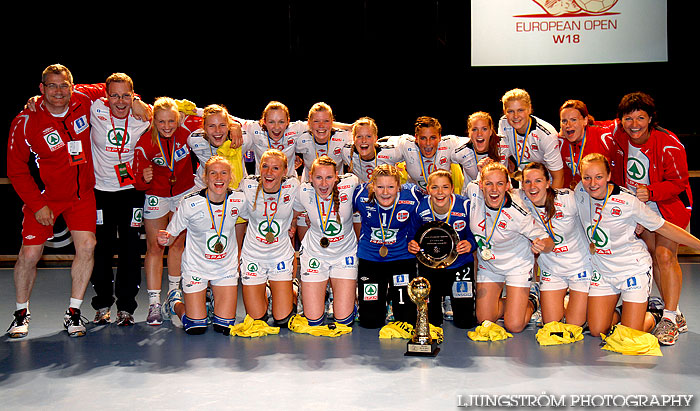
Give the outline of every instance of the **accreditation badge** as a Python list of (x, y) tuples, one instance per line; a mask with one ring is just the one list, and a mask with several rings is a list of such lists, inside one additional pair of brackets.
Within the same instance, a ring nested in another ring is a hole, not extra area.
[(129, 186), (134, 184), (135, 180), (134, 174), (129, 163), (120, 163), (114, 166), (114, 167), (117, 178), (121, 187)]

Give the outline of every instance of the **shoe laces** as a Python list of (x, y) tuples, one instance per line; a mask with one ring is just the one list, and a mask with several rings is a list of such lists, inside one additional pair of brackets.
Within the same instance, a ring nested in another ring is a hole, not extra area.
[(8, 331), (14, 327), (19, 325), (23, 325), (26, 321), (29, 314), (28, 310), (24, 307), (23, 309), (15, 311), (13, 314), (14, 318), (12, 322), (6, 331)]
[(81, 315), (81, 311), (78, 309), (73, 308), (69, 308), (68, 312), (70, 321), (71, 324), (75, 326), (79, 325), (83, 325), (87, 322), (87, 318), (86, 318)]

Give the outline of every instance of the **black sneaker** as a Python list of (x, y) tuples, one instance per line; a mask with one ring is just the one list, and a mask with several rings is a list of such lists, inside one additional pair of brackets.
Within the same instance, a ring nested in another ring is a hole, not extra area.
[(28, 333), (28, 325), (30, 321), (31, 316), (29, 310), (25, 308), (24, 309), (18, 310), (14, 312), (14, 318), (7, 331), (9, 336), (12, 338), (21, 338), (25, 337)]
[(98, 310), (96, 310), (96, 311), (93, 323), (99, 325), (105, 325), (110, 323), (111, 312), (109, 307), (105, 307)]
[(132, 314), (126, 311), (118, 311), (117, 315), (117, 319), (116, 322), (117, 326), (130, 326), (134, 325), (135, 322)]

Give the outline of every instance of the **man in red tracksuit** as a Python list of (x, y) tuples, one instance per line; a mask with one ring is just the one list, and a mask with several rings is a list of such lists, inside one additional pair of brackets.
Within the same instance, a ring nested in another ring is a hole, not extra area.
[[(635, 92), (624, 96), (619, 104), (613, 137), (616, 145), (611, 154), (611, 160), (617, 165), (613, 169), (613, 181), (636, 192), (636, 196), (656, 211), (666, 220), (682, 228), (686, 228), (689, 223), (692, 206), (692, 195), (689, 182), (689, 174), (685, 149), (676, 136), (671, 132), (662, 128), (657, 125), (655, 104), (653, 99), (645, 93)], [(665, 304), (663, 317), (653, 332), (661, 344), (674, 345), (679, 333), (687, 331), (687, 322), (678, 307), (682, 283), (682, 273), (677, 257), (678, 244), (660, 235), (645, 230), (641, 235), (648, 247), (654, 261), (654, 275)]]
[[(76, 254), (71, 269), (72, 284), (69, 307), (64, 317), (64, 326), (70, 336), (81, 336), (85, 334), (85, 326), (80, 314), (80, 306), (91, 275), (95, 243), (96, 213), (94, 191), (95, 180), (90, 148), (90, 103), (104, 94), (104, 87), (85, 88), (80, 92), (74, 92), (72, 75), (66, 67), (56, 64), (48, 67), (43, 71), (40, 89), (42, 95), (35, 110), (25, 109), (12, 122), (8, 143), (7, 162), (8, 176), (15, 190), (23, 202), (23, 241), (14, 270), (17, 309), (8, 333), (11, 337), (20, 338), (27, 335), (30, 316), (28, 302), (37, 273), (36, 266), (43, 253), (44, 242), (53, 236), (53, 225), (57, 216), (62, 215), (71, 233)], [(29, 162), (33, 162), (38, 166), (41, 188), (31, 174)]]

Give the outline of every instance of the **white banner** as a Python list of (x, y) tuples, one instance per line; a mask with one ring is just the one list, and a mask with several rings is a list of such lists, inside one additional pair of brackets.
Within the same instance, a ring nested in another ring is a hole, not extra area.
[(471, 66), (555, 65), (572, 64), (654, 62), (664, 62), (668, 60), (667, 43), (667, 0), (471, 0)]

